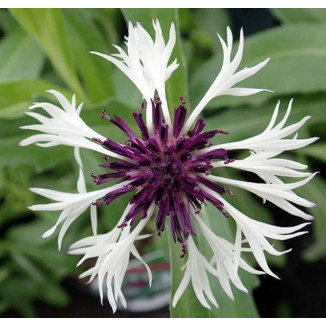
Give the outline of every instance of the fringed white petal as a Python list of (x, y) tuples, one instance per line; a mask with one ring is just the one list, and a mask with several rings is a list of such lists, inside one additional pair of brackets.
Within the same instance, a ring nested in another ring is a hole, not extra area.
[(246, 96), (258, 93), (259, 92), (266, 91), (265, 89), (243, 88), (239, 88), (233, 87), (238, 83), (246, 79), (255, 74), (265, 66), (270, 59), (269, 58), (251, 68), (247, 68), (247, 67), (236, 73), (236, 71), (240, 65), (243, 54), (244, 42), (243, 32), (241, 28), (238, 49), (232, 61), (231, 56), (233, 41), (232, 33), (229, 27), (227, 29), (227, 45), (222, 38), (218, 35), (223, 51), (223, 62), (221, 70), (208, 90), (196, 107), (186, 122), (180, 134), (186, 134), (198, 117), (207, 104), (214, 98), (223, 95), (242, 96)]
[(183, 278), (180, 284), (173, 297), (172, 306), (175, 307), (182, 295), (186, 289), (190, 281), (192, 282), (192, 286), (197, 297), (201, 304), (207, 309), (211, 309), (207, 299), (216, 307), (218, 308), (218, 305), (212, 293), (209, 283), (207, 272), (209, 272), (217, 277), (218, 277), (217, 271), (208, 263), (206, 259), (198, 250), (191, 236), (190, 236), (187, 241), (188, 258), (185, 267), (185, 273)]
[[(131, 232), (131, 227), (127, 226), (122, 229), (117, 227), (110, 232), (104, 235), (97, 235), (83, 239), (72, 245), (69, 251), (70, 254), (84, 254), (84, 257), (79, 261), (79, 265), (89, 258), (98, 257), (95, 266), (89, 270), (83, 273), (80, 277), (90, 276), (90, 281), (94, 280), (97, 275), (100, 296), (103, 304), (104, 290), (104, 283), (107, 293), (107, 297), (114, 313), (117, 308), (117, 301), (120, 300), (123, 305), (127, 305), (126, 301), (121, 290), (122, 283), (128, 266), (130, 253), (144, 265), (148, 273), (149, 283), (151, 285), (152, 277), (151, 272), (149, 267), (141, 257), (134, 244), (137, 239), (141, 238), (139, 235), (154, 211), (154, 203), (148, 210), (148, 214), (146, 218), (140, 220), (136, 226)], [(124, 213), (118, 222), (117, 226), (122, 222), (132, 206), (128, 205)]]
[(297, 171), (297, 170), (307, 169), (307, 166), (291, 160), (287, 159), (283, 159), (273, 158), (276, 154), (273, 152), (267, 152), (263, 151), (261, 152), (251, 152), (250, 156), (240, 160), (236, 160), (227, 164), (221, 161), (211, 163), (215, 167), (221, 167), (234, 168), (254, 173), (256, 174), (267, 183), (275, 183), (278, 178), (275, 179), (275, 176), (287, 177), (296, 178), (301, 178), (309, 176), (312, 173)]
[[(283, 152), (302, 147), (307, 145), (317, 140), (316, 137), (305, 139), (297, 139), (297, 131), (305, 124), (309, 117), (305, 117), (300, 121), (289, 126), (285, 127), (286, 123), (291, 111), (293, 101), (291, 100), (288, 106), (285, 114), (282, 120), (276, 125), (277, 116), (279, 111), (280, 102), (276, 106), (270, 122), (265, 130), (259, 135), (237, 142), (213, 146), (206, 150), (202, 150), (202, 152), (210, 151), (219, 148), (224, 148), (229, 150), (238, 149), (246, 149), (251, 151), (249, 156), (241, 160), (236, 160), (227, 164), (220, 162), (213, 163), (213, 167), (220, 167), (235, 168), (251, 172), (257, 174), (265, 183), (256, 183), (233, 180), (216, 176), (206, 176), (204, 177), (214, 182), (219, 182), (247, 190), (262, 198), (264, 202), (267, 200), (289, 213), (307, 220), (312, 220), (315, 218), (294, 205), (299, 205), (305, 207), (314, 207), (315, 204), (295, 194), (293, 190), (308, 183), (316, 173), (297, 171), (307, 168), (307, 166), (288, 159), (273, 158)], [(289, 183), (285, 183), (278, 177), (305, 178), (300, 181)], [(295, 134), (293, 138), (289, 139), (284, 138), (292, 135)]]
[[(297, 149), (304, 147), (318, 140), (318, 138), (314, 137), (306, 139), (297, 139), (296, 132), (311, 118), (308, 116), (302, 119), (302, 120), (287, 127), (283, 128), (291, 111), (293, 101), (291, 100), (289, 103), (286, 114), (280, 123), (275, 126), (275, 124), (279, 109), (279, 103), (277, 104), (270, 122), (266, 129), (260, 134), (247, 139), (235, 142), (222, 144), (210, 147), (209, 151), (218, 148), (223, 148), (229, 150), (242, 149), (246, 149), (257, 152), (267, 152), (274, 153), (275, 156), (285, 151)], [(294, 134), (294, 138), (284, 138)]]
[(88, 208), (97, 200), (102, 197), (109, 192), (114, 190), (122, 186), (125, 186), (130, 182), (126, 181), (110, 187), (95, 191), (86, 193), (68, 193), (56, 191), (40, 188), (31, 188), (30, 190), (37, 194), (50, 199), (57, 201), (57, 203), (43, 204), (30, 206), (29, 209), (36, 211), (62, 211), (57, 221), (53, 227), (43, 234), (43, 237), (48, 237), (53, 234), (58, 226), (63, 222), (63, 225), (59, 234), (58, 242), (59, 250), (61, 247), (62, 239), (65, 233), (72, 222), (76, 219)]
[(305, 231), (296, 232), (310, 223), (305, 223), (292, 227), (278, 227), (254, 220), (242, 213), (230, 204), (220, 195), (216, 194), (215, 197), (223, 203), (223, 208), (232, 216), (236, 223), (237, 227), (237, 233), (242, 233), (249, 245), (250, 249), (263, 271), (272, 276), (278, 278), (269, 268), (267, 262), (264, 252), (265, 251), (272, 255), (281, 255), (290, 251), (292, 249), (281, 252), (276, 250), (274, 246), (268, 242), (266, 238), (284, 240), (299, 236), (307, 232)]
[(40, 122), (40, 124), (29, 125), (21, 127), (23, 129), (33, 130), (41, 132), (40, 134), (33, 135), (19, 142), (21, 146), (27, 146), (31, 144), (35, 144), (41, 147), (51, 147), (60, 145), (64, 145), (74, 147), (90, 149), (106, 155), (125, 160), (125, 158), (104, 148), (100, 145), (91, 140), (95, 138), (102, 140), (107, 139), (89, 127), (80, 117), (80, 115), (82, 104), (76, 108), (76, 101), (74, 95), (71, 102), (71, 104), (59, 91), (50, 90), (48, 92), (54, 95), (62, 107), (57, 106), (49, 103), (35, 103), (28, 109), (33, 110), (37, 108), (43, 109), (50, 117), (33, 112), (28, 112), (26, 113)]
[(228, 296), (233, 300), (234, 299), (230, 284), (230, 280), (239, 290), (246, 292), (248, 292), (244, 285), (243, 285), (239, 276), (237, 272), (238, 266), (252, 273), (257, 274), (264, 274), (264, 272), (258, 271), (251, 267), (240, 257), (242, 249), (241, 246), (241, 237), (238, 246), (237, 244), (237, 239), (235, 245), (220, 237), (219, 237), (212, 232), (202, 220), (198, 214), (193, 214), (193, 218), (194, 217), (204, 237), (211, 248), (213, 252), (213, 257), (210, 263), (216, 266), (218, 276), (217, 276), (220, 283), (223, 289)]
[[(279, 183), (273, 184), (257, 183), (241, 181), (210, 175), (204, 177), (211, 181), (221, 183), (238, 187), (246, 190), (251, 192), (260, 197), (265, 201), (269, 201), (273, 203), (277, 206), (286, 211), (294, 215), (299, 216), (305, 219), (310, 220), (314, 218), (312, 216), (298, 209), (294, 211), (295, 207), (289, 203), (293, 203), (305, 207), (314, 207), (315, 204), (295, 194), (292, 190), (301, 186), (307, 183), (314, 177), (316, 173), (310, 175), (306, 178), (298, 182), (290, 183)], [(213, 191), (204, 186), (203, 187), (207, 192), (214, 195)], [(293, 208), (291, 210), (288, 208)]]
[(164, 117), (167, 124), (171, 126), (171, 120), (167, 104), (165, 89), (165, 82), (179, 65), (175, 59), (169, 66), (169, 62), (176, 40), (176, 31), (173, 23), (171, 24), (168, 43), (165, 44), (160, 24), (158, 20), (153, 20), (153, 25), (155, 32), (155, 39), (153, 40), (147, 31), (138, 23), (134, 26), (129, 22), (129, 34), (126, 40), (127, 51), (126, 52), (118, 46), (115, 46), (119, 53), (114, 55), (107, 55), (96, 52), (91, 53), (101, 56), (115, 65), (134, 83), (143, 96), (147, 103), (146, 119), (148, 128), (152, 130), (151, 101), (154, 97), (155, 90), (156, 90), (162, 102), (162, 108)]

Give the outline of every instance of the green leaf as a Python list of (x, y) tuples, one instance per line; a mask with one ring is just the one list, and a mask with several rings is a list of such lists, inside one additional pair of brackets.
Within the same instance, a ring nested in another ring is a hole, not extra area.
[(1, 170), (0, 179), (0, 197), (2, 202), (0, 206), (0, 213), (2, 217), (0, 221), (0, 226), (4, 225), (4, 224), (14, 220), (20, 218), (22, 213), (23, 215), (26, 211), (26, 208), (30, 203), (33, 197), (28, 189), (28, 184), (30, 184), (32, 175), (32, 167), (21, 164), (19, 168), (13, 166), (9, 166)]
[(80, 99), (84, 100), (86, 96), (85, 95), (77, 75), (69, 49), (69, 45), (65, 33), (61, 11), (59, 8), (37, 8), (25, 9), (15, 8), (10, 10), (13, 15), (18, 21), (39, 43), (50, 59), (54, 67), (63, 79), (77, 96)]
[(86, 8), (88, 14), (100, 28), (104, 36), (107, 41), (110, 47), (112, 42), (112, 44), (116, 44), (120, 41), (120, 36), (121, 28), (116, 28), (116, 26), (121, 26), (121, 22), (123, 21), (123, 16), (119, 8)]
[(318, 206), (308, 209), (310, 214), (317, 218), (312, 222), (313, 236), (314, 242), (304, 251), (303, 256), (307, 261), (314, 262), (320, 258), (324, 257), (326, 250), (326, 240), (325, 236), (326, 228), (326, 224), (325, 213), (326, 209), (325, 194), (326, 184), (325, 180), (321, 177), (317, 175), (307, 184), (302, 187), (297, 189), (297, 193), (302, 196), (313, 202)]
[(7, 304), (19, 312), (22, 316), (27, 317), (35, 317), (35, 312), (33, 308), (32, 303), (33, 298), (37, 297), (37, 292), (31, 283), (27, 279), (12, 277), (3, 284), (1, 285), (0, 292), (0, 298), (5, 298)]
[(326, 8), (272, 8), (268, 10), (270, 10), (274, 16), (278, 19), (283, 23), (324, 23), (326, 19)]
[(47, 81), (39, 79), (26, 79), (23, 80), (0, 83), (0, 118), (15, 118), (23, 116), (25, 112), (32, 103), (36, 96), (39, 95), (46, 96), (46, 91), (51, 89), (55, 89), (61, 92), (65, 95), (71, 98), (71, 93), (58, 86), (57, 85)]
[(38, 77), (45, 62), (45, 57), (43, 52), (35, 40), (34, 40), (21, 29), (16, 28), (16, 29), (1, 40), (0, 47), (0, 60), (1, 64), (0, 69), (0, 82), (34, 78)]
[(220, 8), (210, 8), (209, 10), (201, 8), (194, 10), (191, 8), (183, 8), (178, 10), (180, 18), (180, 31), (183, 36), (182, 43), (184, 56), (187, 64), (188, 73), (191, 79), (194, 72), (212, 57), (213, 54), (220, 50), (220, 45), (217, 39), (217, 33), (219, 33), (224, 39), (226, 35), (226, 26), (230, 26), (231, 23), (228, 10)]
[(119, 69), (113, 71), (112, 77), (114, 84), (114, 88), (117, 102), (118, 101), (125, 106), (127, 106), (134, 111), (138, 111), (140, 109), (142, 101), (142, 96), (138, 89), (134, 85), (127, 76), (122, 73)]
[(0, 284), (6, 281), (10, 276), (10, 269), (8, 268), (5, 267), (7, 266), (2, 266), (2, 269), (0, 271)]
[(154, 31), (152, 22), (156, 19), (159, 19), (163, 32), (164, 37), (167, 37), (169, 29), (171, 24), (175, 19), (175, 14), (176, 10), (168, 8), (136, 8), (128, 9), (124, 8), (121, 9), (126, 22), (132, 22), (134, 26), (138, 21), (143, 26), (145, 30), (147, 30), (150, 35), (154, 36)]
[(209, 10), (201, 8), (196, 11), (196, 19), (200, 27), (204, 29), (208, 32), (214, 35), (214, 39), (216, 40), (216, 33), (220, 33), (221, 35), (226, 34), (226, 26), (229, 26), (231, 24), (231, 20), (228, 9), (220, 8), (210, 8)]
[(45, 284), (47, 279), (47, 276), (40, 271), (40, 270), (31, 260), (27, 259), (27, 257), (22, 254), (18, 252), (14, 252), (13, 254), (12, 252), (12, 257), (17, 264), (27, 275), (30, 280), (34, 283), (40, 283)]
[[(208, 105), (209, 108), (228, 106), (233, 106), (245, 103), (249, 103), (254, 104), (261, 103), (272, 97), (295, 93), (306, 94), (312, 92), (326, 91), (326, 66), (324, 63), (326, 59), (326, 40), (324, 36), (326, 32), (326, 24), (292, 24), (271, 29), (245, 38), (245, 46), (244, 55), (240, 69), (246, 66), (250, 67), (255, 65), (267, 58), (270, 57), (271, 61), (259, 72), (238, 85), (242, 86), (269, 89), (276, 93), (264, 92), (252, 96), (242, 97), (235, 97), (225, 96), (212, 100)], [(209, 61), (200, 67), (191, 79), (190, 88), (190, 93), (192, 96), (192, 102), (198, 103), (217, 75), (221, 67), (222, 55), (222, 49), (220, 48), (216, 55)], [(235, 36), (238, 31), (234, 31)]]
[(324, 143), (318, 142), (318, 143), (311, 145), (302, 149), (301, 148), (301, 153), (313, 158), (319, 160), (325, 164), (326, 164), (326, 144)]
[(61, 289), (60, 289), (59, 285), (54, 282), (50, 275), (41, 270), (40, 267), (25, 256), (19, 253), (14, 253), (12, 257), (27, 275), (26, 275), (30, 280), (33, 284), (33, 286), (37, 289), (38, 297), (48, 303), (61, 306), (67, 304), (68, 300), (67, 294)]
[(10, 303), (8, 301), (4, 300), (3, 299), (0, 303), (0, 315), (4, 314), (3, 313), (9, 309), (10, 305)]
[(231, 22), (227, 9), (219, 8), (211, 8), (208, 10), (205, 8), (201, 8), (196, 10), (194, 19), (195, 18), (198, 25), (192, 32), (192, 37), (196, 36), (199, 31), (199, 36), (205, 40), (206, 39), (209, 43), (210, 48), (215, 51), (219, 49), (219, 45), (217, 41), (217, 32), (223, 37), (227, 36), (226, 35), (226, 26), (230, 26)]
[(323, 76), (324, 68), (324, 61), (326, 57), (326, 41), (324, 37), (326, 30), (326, 24), (295, 24), (276, 28), (260, 33), (247, 39), (245, 46), (245, 53), (243, 62), (243, 66), (251, 65), (262, 60), (267, 57), (271, 57), (271, 61), (258, 73), (250, 79), (250, 84), (255, 85), (273, 90), (278, 95), (296, 92), (301, 93), (306, 93), (320, 91), (326, 89), (326, 77)]
[(9, 10), (4, 8), (1, 8), (0, 11), (0, 24), (1, 30), (2, 30), (6, 33), (13, 31), (15, 31), (15, 30), (18, 26), (17, 22), (15, 20), (9, 12)]
[[(0, 150), (3, 154), (1, 158), (0, 164), (0, 168), (3, 168), (5, 166), (20, 166), (24, 164), (30, 164), (34, 166), (35, 170), (39, 172), (45, 169), (49, 169), (54, 167), (58, 165), (58, 163), (72, 158), (72, 152), (71, 148), (60, 146), (55, 147), (51, 148), (43, 149), (34, 145), (23, 147), (19, 146), (20, 141), (27, 137), (27, 133), (20, 135), (7, 137), (1, 141), (0, 146)], [(0, 126), (2, 125), (0, 122)]]
[(65, 26), (66, 35), (72, 57), (74, 58), (74, 62), (83, 79), (83, 81), (88, 92), (91, 102), (95, 103), (104, 100), (113, 95), (113, 83), (111, 73), (113, 66), (112, 64), (90, 53), (90, 51), (95, 51), (103, 53), (109, 53), (109, 40), (105, 40), (102, 34), (102, 32), (92, 20), (86, 9), (63, 9), (63, 18)]
[[(38, 214), (39, 218), (28, 223), (15, 225), (15, 227), (11, 227), (6, 234), (6, 239), (3, 244), (12, 254), (18, 263), (22, 264), (22, 268), (25, 266), (24, 270), (29, 274), (31, 279), (35, 279), (36, 282), (42, 282), (48, 280), (60, 280), (64, 277), (73, 272), (76, 272), (75, 265), (76, 265), (77, 257), (67, 255), (65, 251), (59, 252), (58, 250), (56, 237), (45, 238), (41, 237), (44, 232), (53, 226), (58, 216), (57, 212), (55, 213), (43, 212)], [(68, 240), (76, 241), (81, 236), (78, 234), (71, 234), (67, 233)], [(34, 274), (33, 270), (34, 268), (38, 270)], [(29, 246), (25, 246), (28, 242)], [(23, 258), (19, 256), (23, 254)], [(43, 275), (38, 275), (39, 272)]]

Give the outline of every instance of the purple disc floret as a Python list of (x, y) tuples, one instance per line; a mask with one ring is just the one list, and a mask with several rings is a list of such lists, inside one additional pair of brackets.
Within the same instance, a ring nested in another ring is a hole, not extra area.
[(185, 253), (186, 242), (189, 235), (195, 235), (191, 219), (192, 212), (198, 213), (205, 201), (211, 202), (223, 215), (227, 216), (222, 203), (211, 192), (231, 194), (229, 190), (205, 178), (213, 167), (210, 160), (222, 160), (226, 163), (230, 161), (228, 157), (228, 151), (222, 148), (208, 150), (211, 145), (210, 139), (219, 134), (226, 134), (224, 130), (217, 129), (204, 132), (205, 124), (204, 120), (200, 119), (195, 123), (194, 128), (185, 135), (180, 134), (186, 120), (187, 110), (185, 106), (185, 102), (181, 96), (181, 103), (174, 111), (174, 118), (171, 130), (163, 118), (161, 103), (159, 97), (152, 105), (153, 131), (149, 131), (143, 119), (142, 113), (144, 109), (142, 105), (141, 112), (132, 114), (140, 130), (140, 136), (136, 135), (122, 118), (117, 116), (111, 117), (102, 110), (102, 117), (107, 119), (121, 130), (128, 138), (124, 145), (111, 140), (101, 141), (97, 139), (92, 139), (107, 149), (126, 158), (125, 160), (111, 161), (107, 158), (101, 167), (111, 170), (112, 172), (92, 176), (97, 185), (118, 179), (124, 185), (108, 193), (94, 204), (99, 205), (108, 204), (124, 194), (131, 192), (132, 196), (129, 201), (131, 208), (125, 219), (119, 227), (131, 225), (139, 218), (145, 218), (150, 205), (154, 202), (157, 208), (156, 221), (156, 228), (159, 235), (164, 231), (167, 219), (169, 218), (173, 240), (182, 243), (182, 257)]

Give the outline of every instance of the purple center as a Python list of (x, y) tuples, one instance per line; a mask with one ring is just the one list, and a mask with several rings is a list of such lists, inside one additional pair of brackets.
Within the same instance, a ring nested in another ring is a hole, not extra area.
[[(126, 160), (114, 161), (105, 158), (106, 164), (100, 166), (109, 169), (114, 172), (102, 174), (97, 176), (93, 175), (94, 181), (99, 185), (115, 179), (126, 182), (121, 187), (108, 193), (95, 204), (100, 205), (104, 202), (108, 205), (115, 199), (128, 192), (134, 192), (129, 202), (132, 206), (120, 227), (131, 225), (139, 218), (146, 218), (148, 209), (153, 202), (157, 206), (156, 225), (159, 236), (165, 227), (166, 219), (169, 218), (174, 241), (182, 243), (182, 257), (185, 253), (186, 241), (189, 235), (195, 235), (191, 222), (191, 216), (193, 211), (198, 213), (206, 200), (212, 203), (222, 214), (226, 216), (223, 205), (212, 193), (216, 192), (220, 194), (231, 193), (219, 185), (211, 182), (205, 178), (213, 167), (210, 160), (222, 160), (226, 163), (230, 162), (225, 149), (208, 150), (211, 145), (210, 140), (217, 134), (226, 134), (226, 132), (219, 129), (203, 132), (205, 124), (203, 119), (199, 119), (192, 130), (186, 135), (179, 135), (185, 122), (187, 112), (184, 101), (181, 97), (181, 104), (175, 110), (172, 131), (162, 117), (161, 101), (157, 99), (156, 103), (152, 102), (152, 113), (154, 130), (150, 133), (144, 122), (142, 116), (143, 106), (140, 113), (134, 113), (133, 116), (141, 132), (141, 137), (137, 136), (129, 127), (123, 119), (117, 116), (113, 118), (109, 116), (103, 110), (102, 115), (123, 131), (129, 139), (122, 145), (108, 139), (104, 141), (93, 139), (107, 149), (126, 158)], [(208, 148), (204, 151), (198, 151)]]

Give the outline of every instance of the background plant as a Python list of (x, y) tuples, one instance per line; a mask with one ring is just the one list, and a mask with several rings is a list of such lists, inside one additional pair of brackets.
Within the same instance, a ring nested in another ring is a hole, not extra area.
[[(176, 23), (178, 38), (175, 56), (181, 64), (168, 83), (169, 107), (174, 108), (178, 103), (179, 93), (184, 96), (190, 109), (196, 104), (214, 78), (223, 58), (215, 32), (225, 37), (226, 26), (231, 26), (235, 37), (243, 23), (246, 38), (244, 64), (249, 66), (268, 57), (272, 58), (269, 64), (258, 74), (249, 80), (248, 84), (273, 90), (249, 97), (223, 97), (211, 102), (205, 113), (208, 128), (223, 128), (229, 132), (228, 140), (232, 141), (251, 136), (262, 130), (269, 120), (278, 98), (285, 104), (291, 97), (296, 98), (289, 124), (308, 114), (313, 117), (302, 132), (304, 137), (321, 136), (320, 141), (295, 153), (300, 161), (322, 172), (300, 190), (300, 194), (319, 205), (309, 212), (316, 217), (311, 228), (311, 234), (303, 238), (294, 250), (306, 264), (320, 262), (326, 254), (325, 181), (326, 145), (325, 141), (326, 99), (326, 9), (274, 9), (257, 11), (246, 9), (247, 20), (241, 20), (241, 11), (222, 9), (56, 9), (0, 9), (0, 237), (0, 314), (15, 311), (24, 316), (35, 316), (34, 301), (41, 301), (54, 306), (68, 306), (69, 295), (62, 284), (63, 279), (81, 272), (75, 268), (76, 258), (66, 255), (65, 250), (70, 244), (91, 232), (88, 217), (74, 223), (74, 231), (67, 234), (62, 252), (58, 252), (55, 238), (42, 239), (40, 235), (52, 225), (55, 217), (48, 212), (30, 213), (26, 207), (36, 201), (28, 187), (47, 187), (54, 183), (58, 190), (74, 191), (78, 173), (74, 164), (73, 154), (70, 149), (55, 147), (44, 151), (34, 146), (19, 148), (18, 143), (30, 133), (18, 128), (33, 121), (23, 113), (33, 101), (52, 100), (45, 91), (56, 88), (69, 97), (76, 93), (78, 101), (84, 101), (83, 118), (95, 129), (109, 138), (117, 139), (115, 129), (100, 119), (100, 111), (104, 108), (111, 114), (120, 113), (130, 124), (134, 124), (131, 113), (140, 107), (141, 99), (135, 87), (111, 65), (88, 53), (92, 50), (105, 53), (113, 52), (112, 44), (121, 44), (126, 33), (126, 21), (139, 22), (150, 31), (152, 18), (159, 18), (163, 31), (167, 33), (172, 20)], [(190, 288), (171, 314), (176, 317), (254, 317), (259, 315), (252, 292), (260, 283), (256, 276), (243, 273), (243, 279), (252, 294), (248, 295), (235, 290), (235, 302), (230, 301), (216, 284), (215, 293), (221, 308), (209, 311), (199, 306)], [(259, 203), (256, 198), (238, 190), (233, 202), (245, 213), (255, 218), (281, 225), (291, 225), (291, 218), (273, 207)], [(233, 240), (233, 226), (225, 219), (216, 218), (209, 205), (203, 215), (219, 235)], [(182, 276), (179, 269), (184, 262), (179, 259), (179, 250), (166, 238), (170, 249), (165, 251), (166, 259), (172, 259), (172, 288), (174, 292)], [(114, 226), (123, 206), (118, 202), (113, 204), (108, 217), (104, 208), (100, 213), (100, 231)], [(277, 316), (296, 317), (297, 312), (292, 303), (285, 300), (274, 312)], [(98, 170), (96, 155), (84, 155), (85, 169), (90, 173)], [(288, 266), (285, 256), (271, 258), (276, 269)], [(254, 13), (256, 20), (263, 16), (263, 23), (256, 22), (256, 26), (246, 25)], [(160, 244), (149, 242), (149, 250), (155, 250)], [(204, 252), (205, 241), (198, 238)], [(87, 187), (94, 188), (91, 177)], [(262, 30), (257, 32), (257, 24)]]

